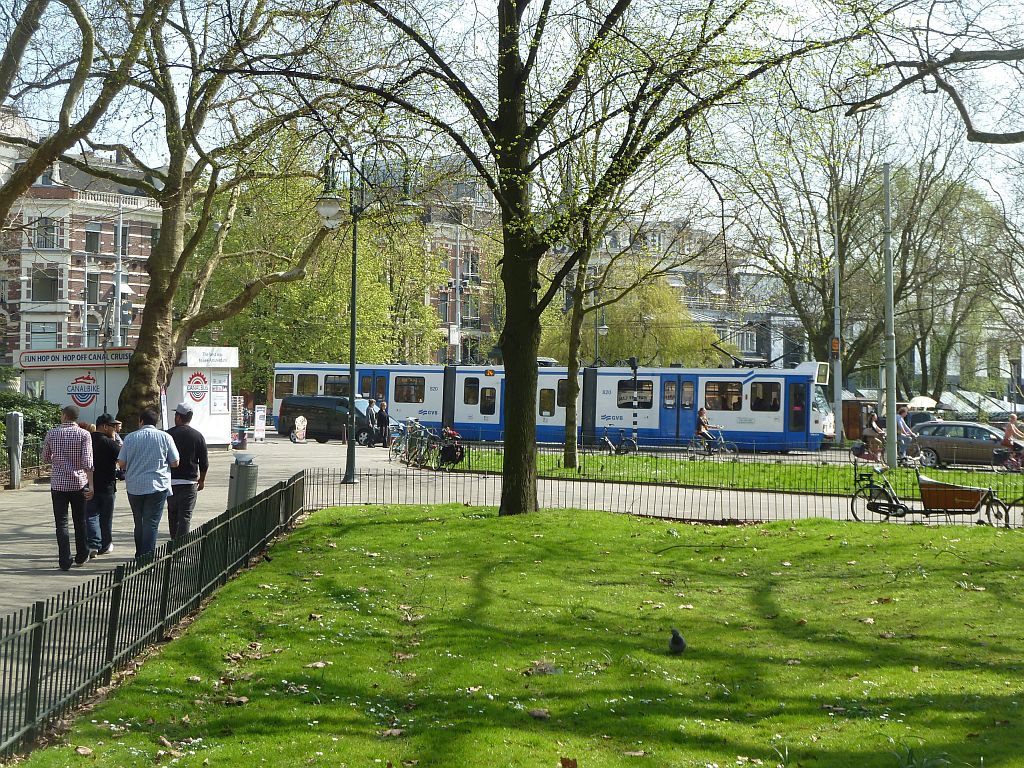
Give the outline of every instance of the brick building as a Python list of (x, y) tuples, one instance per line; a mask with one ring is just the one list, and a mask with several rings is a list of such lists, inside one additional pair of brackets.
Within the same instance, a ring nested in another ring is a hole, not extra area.
[[(21, 350), (64, 349), (104, 346), (134, 346), (149, 280), (145, 265), (153, 244), (159, 238), (161, 211), (156, 202), (136, 189), (125, 187), (57, 162), (23, 195), (12, 210), (0, 242), (0, 364), (14, 365)], [(20, 159), (16, 147), (0, 147), (0, 182), (7, 178)], [(115, 160), (89, 155), (90, 164), (129, 173), (130, 167)], [(117, 317), (115, 284), (120, 273), (121, 313)]]

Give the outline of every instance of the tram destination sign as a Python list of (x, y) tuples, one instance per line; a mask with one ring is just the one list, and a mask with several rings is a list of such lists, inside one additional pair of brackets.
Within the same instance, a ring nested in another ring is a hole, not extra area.
[(130, 348), (90, 348), (59, 350), (30, 350), (22, 351), (19, 356), (19, 368), (24, 369), (79, 368), (93, 368), (97, 366), (127, 367), (134, 350)]

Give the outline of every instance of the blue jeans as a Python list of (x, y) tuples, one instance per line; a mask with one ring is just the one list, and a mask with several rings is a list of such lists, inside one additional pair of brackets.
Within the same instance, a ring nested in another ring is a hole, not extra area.
[(912, 439), (910, 435), (898, 435), (898, 456), (901, 458), (906, 458), (908, 449)]
[(76, 550), (74, 561), (80, 564), (88, 560), (88, 546), (85, 515), (86, 503), (83, 491), (70, 492), (51, 490), (51, 497), (58, 548), (58, 562), (61, 569), (68, 570), (72, 564), (68, 526), (68, 510), (70, 506), (74, 531)]
[(164, 490), (141, 495), (128, 494), (128, 501), (133, 513), (134, 523), (134, 536), (136, 548), (135, 558), (155, 553), (157, 536), (160, 522), (163, 515), (165, 503), (168, 495), (168, 491)]
[(96, 488), (92, 499), (87, 502), (86, 509), (86, 518), (89, 548), (97, 550), (105, 549), (112, 544), (112, 521), (116, 491), (116, 485), (112, 484), (105, 488)]

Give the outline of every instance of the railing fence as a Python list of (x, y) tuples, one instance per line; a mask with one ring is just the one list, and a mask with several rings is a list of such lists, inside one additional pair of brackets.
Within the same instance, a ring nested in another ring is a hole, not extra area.
[(201, 601), (247, 563), (269, 540), (291, 525), (305, 507), (305, 476), (301, 473), (266, 490), (249, 501), (203, 524), (181, 539), (165, 543), (151, 556), (123, 564), (74, 588), (0, 618), (0, 756), (7, 756), (33, 741), (40, 729), (111, 679), (113, 672), (124, 667), (148, 645), (162, 638), (173, 624), (198, 608)]

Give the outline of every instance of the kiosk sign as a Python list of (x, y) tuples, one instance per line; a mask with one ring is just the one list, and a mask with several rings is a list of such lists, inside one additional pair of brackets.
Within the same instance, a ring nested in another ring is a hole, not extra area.
[(84, 374), (73, 379), (67, 386), (67, 393), (69, 397), (74, 403), (80, 407), (87, 407), (93, 404), (97, 399), (100, 392), (100, 388), (96, 379), (90, 372)]
[(209, 381), (202, 372), (196, 371), (189, 376), (184, 387), (185, 391), (194, 402), (198, 403), (204, 400), (210, 388)]

